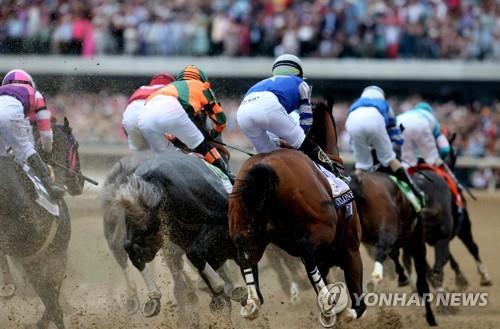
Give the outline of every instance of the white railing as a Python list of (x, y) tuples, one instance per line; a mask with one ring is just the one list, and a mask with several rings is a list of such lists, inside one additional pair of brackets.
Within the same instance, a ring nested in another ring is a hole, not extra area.
[[(88, 59), (74, 56), (15, 56), (1, 55), (0, 60), (0, 74), (14, 68), (22, 68), (34, 74), (61, 75), (77, 76), (82, 75), (111, 76), (147, 76), (164, 71), (177, 72), (185, 66), (191, 64), (195, 64), (203, 68), (209, 76), (223, 78), (256, 78), (269, 76), (273, 59), (264, 57), (142, 57), (120, 56), (100, 56)], [(500, 81), (500, 63), (492, 61), (436, 60), (420, 60), (400, 59), (396, 60), (372, 59), (332, 59), (304, 58), (303, 65), (308, 78), (323, 79), (395, 80), (474, 81)]]

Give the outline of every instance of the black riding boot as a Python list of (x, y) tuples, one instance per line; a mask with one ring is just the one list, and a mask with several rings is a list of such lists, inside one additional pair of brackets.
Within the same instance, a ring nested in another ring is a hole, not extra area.
[(302, 151), (310, 158), (315, 162), (321, 165), (326, 169), (338, 176), (339, 173), (333, 162), (319, 146), (315, 142), (310, 139), (306, 137), (302, 145), (298, 149)]
[(35, 153), (28, 158), (27, 161), (28, 164), (35, 173), (40, 179), (42, 183), (45, 187), (50, 196), (54, 199), (59, 199), (63, 197), (65, 192), (62, 188), (56, 185), (52, 184), (47, 166), (43, 161), (38, 153)]
[(408, 173), (407, 173), (405, 169), (401, 167), (402, 168), (400, 168), (394, 172), (394, 174), (399, 180), (403, 181), (408, 184), (412, 191), (415, 195), (421, 202), (423, 207), (425, 207), (427, 203), (426, 196), (424, 192), (419, 188)]
[(229, 169), (225, 161), (221, 157), (219, 153), (215, 147), (213, 147), (204, 140), (195, 150), (197, 152), (203, 155), (206, 161), (220, 169), (229, 179), (232, 185), (236, 181), (234, 176)]

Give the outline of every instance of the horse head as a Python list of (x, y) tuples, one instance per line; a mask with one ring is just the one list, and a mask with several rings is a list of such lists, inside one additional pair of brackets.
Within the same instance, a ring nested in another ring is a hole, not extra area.
[(314, 140), (326, 153), (335, 157), (339, 157), (339, 152), (337, 144), (337, 133), (336, 124), (330, 106), (323, 102), (319, 102), (314, 104), (313, 105), (313, 123), (308, 135), (308, 137)]
[(117, 207), (123, 210), (125, 221), (127, 235), (124, 243), (124, 247), (135, 267), (142, 271), (147, 263), (153, 259), (158, 249), (162, 245), (157, 240), (159, 237), (157, 227), (152, 226), (152, 219), (155, 215), (155, 210), (160, 203), (162, 196), (161, 190), (154, 184), (146, 181), (138, 175), (132, 174), (128, 179), (127, 183), (121, 185), (116, 192), (113, 201)]
[(63, 124), (54, 123), (53, 128), (53, 133), (54, 137), (53, 144), (53, 149), (50, 160), (55, 163), (66, 167), (70, 169), (70, 171), (58, 167), (54, 167), (56, 183), (66, 187), (69, 194), (74, 195), (79, 195), (83, 192), (84, 180), (79, 176), (72, 173), (73, 172), (81, 174), (80, 162), (78, 149), (79, 145), (72, 132), (72, 128), (70, 126), (69, 121), (65, 116)]

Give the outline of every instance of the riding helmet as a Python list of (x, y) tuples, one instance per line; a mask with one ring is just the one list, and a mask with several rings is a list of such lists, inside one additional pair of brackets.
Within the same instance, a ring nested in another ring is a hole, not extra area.
[(202, 82), (206, 82), (209, 80), (208, 79), (204, 72), (196, 66), (194, 65), (189, 65), (184, 68), (177, 76), (177, 80), (197, 80)]
[(159, 73), (155, 75), (154, 75), (151, 80), (149, 84), (150, 86), (155, 85), (166, 85), (176, 80), (175, 76), (169, 73)]
[(374, 85), (372, 85), (365, 88), (364, 89), (361, 95), (362, 98), (376, 99), (385, 100), (385, 94), (383, 90), (379, 87)]
[(298, 76), (302, 78), (303, 76), (303, 72), (301, 60), (297, 56), (290, 54), (283, 54), (276, 58), (273, 64), (272, 71), (273, 76), (286, 75), (293, 75)]
[(31, 86), (32, 88), (36, 88), (35, 83), (33, 79), (30, 74), (29, 74), (25, 71), (21, 69), (16, 69), (9, 71), (4, 77), (1, 85), (5, 85), (14, 83), (27, 84)]

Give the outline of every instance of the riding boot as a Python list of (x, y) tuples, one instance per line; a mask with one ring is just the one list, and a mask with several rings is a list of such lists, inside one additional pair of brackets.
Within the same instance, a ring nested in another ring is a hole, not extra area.
[(27, 163), (39, 178), (49, 194), (53, 199), (59, 199), (63, 197), (65, 193), (64, 189), (52, 183), (50, 178), (49, 171), (46, 165), (43, 161), (38, 153), (36, 153), (27, 158)]
[(235, 181), (235, 176), (231, 173), (225, 161), (221, 157), (217, 149), (209, 144), (204, 140), (198, 147), (196, 147), (195, 151), (203, 155), (205, 160), (206, 161), (220, 169), (229, 179), (232, 185)]
[(420, 199), (423, 208), (424, 207), (425, 207), (427, 203), (426, 196), (424, 192), (420, 189), (403, 167), (400, 167), (398, 170), (394, 171), (394, 173), (395, 177), (402, 181), (403, 181), (408, 184), (415, 196)]
[(327, 155), (315, 142), (310, 139), (306, 137), (303, 142), (299, 149), (305, 153), (310, 159), (319, 164), (337, 176), (339, 176), (339, 171), (335, 166), (333, 162)]

